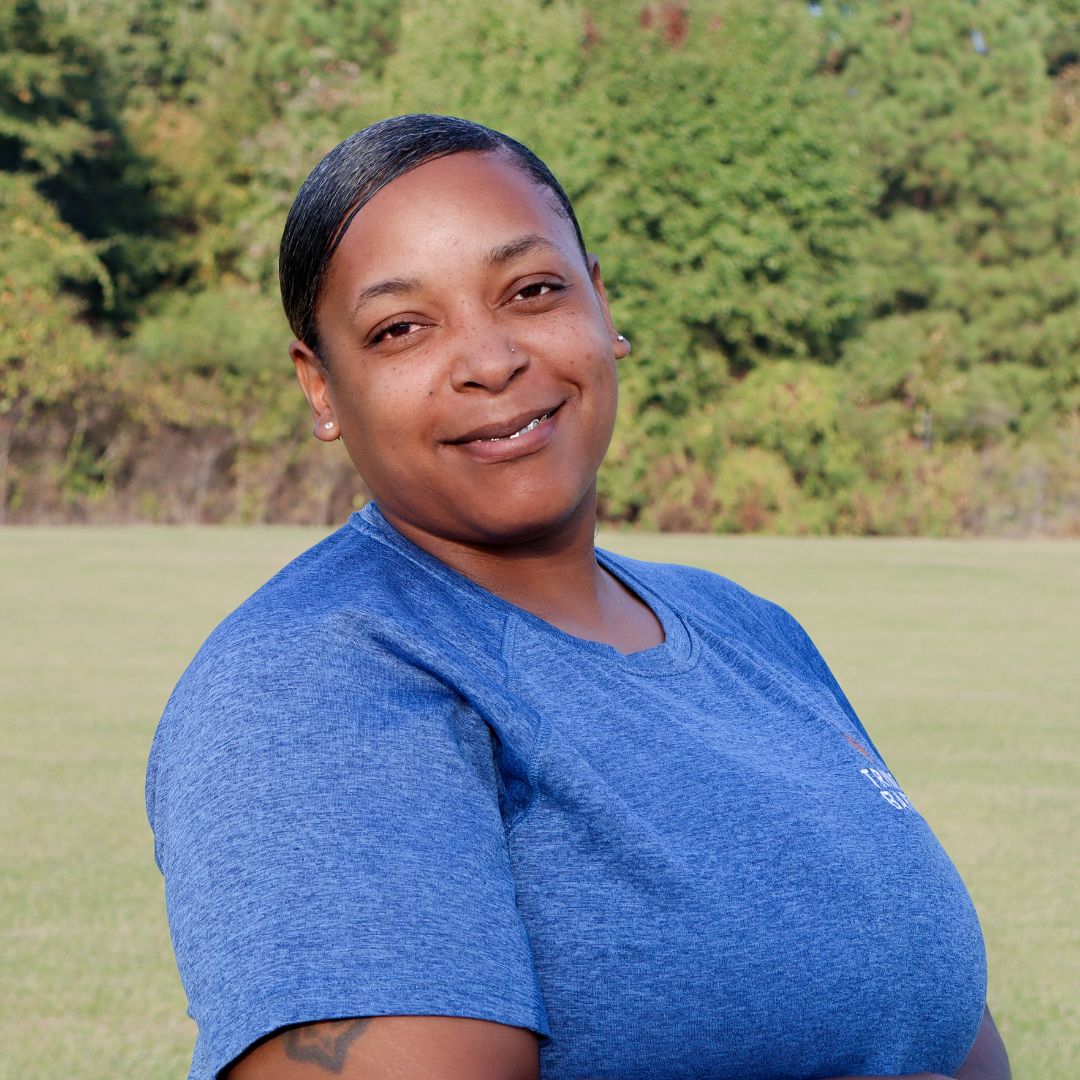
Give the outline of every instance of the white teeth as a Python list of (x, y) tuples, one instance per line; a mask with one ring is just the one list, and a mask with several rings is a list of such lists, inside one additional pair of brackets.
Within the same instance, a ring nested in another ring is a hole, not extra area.
[(515, 439), (536, 429), (542, 422), (548, 418), (550, 414), (546, 413), (532, 421), (520, 430), (508, 436), (494, 437), (485, 441), (502, 441), (506, 439)]
[(532, 421), (525, 427), (519, 431), (509, 436), (510, 439), (514, 439), (535, 429), (541, 422), (541, 418), (537, 418)]

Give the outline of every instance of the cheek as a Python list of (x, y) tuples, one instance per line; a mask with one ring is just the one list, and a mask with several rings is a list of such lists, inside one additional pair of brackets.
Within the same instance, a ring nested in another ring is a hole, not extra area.
[(403, 364), (380, 371), (377, 379), (358, 381), (348, 388), (348, 407), (352, 413), (357, 434), (366, 441), (377, 442), (384, 446), (389, 442), (400, 444), (410, 436), (421, 434), (431, 423), (431, 413), (434, 394), (432, 388), (420, 379), (415, 371), (410, 371), (408, 365)]
[(422, 494), (439, 488), (442, 465), (435, 445), (438, 434), (438, 393), (425, 387), (409, 394), (400, 384), (372, 395), (361, 412), (368, 418), (366, 423), (361, 420), (354, 429), (354, 441), (347, 446), (358, 471), (376, 496), (402, 513), (419, 498), (422, 504), (428, 496)]

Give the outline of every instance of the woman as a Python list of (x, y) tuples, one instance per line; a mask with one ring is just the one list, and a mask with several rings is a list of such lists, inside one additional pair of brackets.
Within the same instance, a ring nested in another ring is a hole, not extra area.
[(321, 440), (342, 438), (374, 501), (275, 577), (214, 631), (173, 693), (151, 751), (147, 795), (178, 963), (199, 1030), (191, 1077), (310, 1078), (759, 1078), (921, 1074), (1006, 1079), (1009, 1065), (985, 1005), (985, 961), (977, 919), (957, 873), (886, 767), (816, 649), (790, 615), (722, 578), (689, 568), (645, 564), (594, 550), (596, 476), (615, 422), (617, 364), (631, 349), (612, 323), (599, 270), (559, 183), (527, 149), (498, 133), (452, 117), (403, 116), (371, 126), (330, 151), (301, 188), (284, 230), (280, 268), (294, 363)]

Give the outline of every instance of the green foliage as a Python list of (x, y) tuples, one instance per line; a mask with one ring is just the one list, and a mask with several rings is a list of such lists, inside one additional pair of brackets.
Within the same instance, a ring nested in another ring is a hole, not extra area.
[(177, 293), (167, 298), (158, 311), (144, 319), (126, 344), (135, 398), (143, 404), (142, 417), (149, 427), (165, 424), (177, 429), (212, 430), (238, 447), (261, 446), (294, 436), (297, 418), (302, 414), (302, 400), (288, 375), (288, 362), (285, 347), (289, 332), (279, 303), (258, 290), (234, 280), (200, 293)]
[(0, 233), (0, 265), (3, 269), (4, 283), (9, 287), (35, 288), (47, 292), (57, 291), (66, 285), (96, 284), (106, 298), (111, 298), (113, 288), (111, 279), (100, 257), (101, 245), (92, 243), (59, 218), (55, 206), (39, 193), (31, 175), (15, 172), (0, 172), (0, 207), (5, 227)]
[(243, 378), (280, 365), (284, 354), (283, 343), (288, 332), (279, 304), (259, 291), (236, 283), (227, 283), (214, 290), (197, 293), (177, 293), (168, 297), (159, 311), (144, 318), (129, 341), (129, 346), (138, 356), (141, 365), (161, 375), (189, 371), (208, 377), (229, 375)]
[(1043, 0), (1042, 6), (1049, 18), (1042, 39), (1042, 46), (1046, 57), (1048, 69), (1051, 74), (1059, 74), (1067, 68), (1080, 62), (1080, 2), (1076, 0)]
[[(873, 400), (894, 396), (920, 411), (941, 412), (942, 436), (981, 444), (1013, 434), (1025, 434), (1076, 407), (1080, 348), (1080, 263), (1080, 204), (1062, 194), (1080, 189), (1080, 158), (1052, 136), (1053, 88), (1039, 44), (1049, 25), (1042, 9), (1013, 0), (992, 0), (974, 10), (962, 3), (942, 3), (908, 17), (885, 6), (864, 4), (832, 18), (831, 63), (859, 107), (861, 141), (882, 180), (882, 194), (874, 208), (878, 223), (864, 238), (861, 255), (876, 320), (848, 346), (848, 356)], [(899, 375), (901, 353), (907, 369), (898, 380), (868, 378), (869, 358), (877, 353)]]
[(63, 222), (92, 244), (112, 283), (107, 286), (98, 276), (82, 291), (95, 316), (122, 323), (136, 316), (141, 299), (179, 273), (171, 240), (174, 224), (153, 199), (146, 184), (150, 167), (133, 145), (123, 118), (123, 97), (126, 87), (118, 83), (105, 42), (86, 18), (68, 18), (65, 10), (44, 0), (20, 0), (0, 13), (0, 173), (29, 176)]
[(206, 4), (198, 0), (125, 0), (115, 5), (99, 0), (93, 7), (118, 23), (118, 34), (134, 44), (125, 55), (126, 119), (133, 142), (153, 165), (146, 180), (153, 195), (183, 227), (178, 243), (190, 272), (189, 288), (205, 288), (234, 275), (270, 291), (275, 287), (277, 242), (291, 198), (316, 159), (348, 133), (376, 115), (360, 116), (358, 106), (383, 64), (396, 34), (397, 5), (389, 0), (320, 0), (300, 5), (290, 0), (272, 0), (258, 4)]
[(66, 29), (56, 15), (45, 10), (37, 0), (21, 0), (0, 10), (0, 158), (4, 171), (31, 170), (44, 178), (53, 179), (79, 159), (94, 155), (96, 134), (101, 118), (100, 100), (93, 84), (93, 66), (88, 43)]
[(11, 461), (12, 449), (21, 438), (30, 438), (45, 416), (77, 413), (83, 420), (81, 432), (76, 424), (56, 467), (61, 487), (74, 475), (76, 488), (84, 495), (90, 490), (83, 480), (102, 477), (96, 465), (84, 470), (85, 459), (77, 459), (89, 415), (87, 392), (108, 368), (108, 348), (81, 319), (81, 302), (62, 291), (65, 286), (96, 284), (107, 297), (113, 284), (94, 247), (58, 217), (54, 207), (39, 194), (29, 173), (0, 172), (0, 213), (5, 225), (0, 231), (0, 523), (5, 519), (7, 509), (17, 509), (21, 490)]
[[(336, 477), (294, 498), (319, 460), (296, 448), (304, 410), (289, 373), (276, 297), (276, 244), (292, 194), (321, 153), (364, 124), (400, 111), (464, 114), (512, 133), (547, 159), (574, 199), (590, 249), (600, 253), (615, 320), (635, 345), (623, 368), (620, 420), (601, 482), (601, 511), (608, 520), (669, 529), (877, 533), (1078, 530), (1076, 429), (1080, 400), (1080, 11), (1077, 0), (943, 0), (933, 5), (827, 1), (814, 11), (790, 0), (590, 0), (478, 0), (453, 12), (434, 0), (266, 0), (19, 0), (0, 12), (1, 413), (4, 504), (22, 517), (61, 511), (257, 519), (315, 504), (331, 515), (354, 498), (357, 482)], [(155, 453), (193, 462), (195, 509), (178, 511)]]

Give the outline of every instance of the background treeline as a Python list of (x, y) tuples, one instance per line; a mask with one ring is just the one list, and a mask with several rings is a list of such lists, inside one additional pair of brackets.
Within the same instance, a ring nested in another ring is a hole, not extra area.
[(798, 0), (545, 0), (7, 0), (0, 9), (0, 504), (3, 520), (338, 521), (363, 493), (342, 451), (316, 445), (284, 350), (289, 337), (276, 295), (276, 245), (291, 196), (321, 153), (366, 122), (401, 111), (463, 114), (507, 131), (538, 150), (564, 182), (579, 210), (588, 245), (600, 254), (619, 326), (635, 343), (623, 370), (622, 416), (602, 482), (605, 519), (652, 528), (799, 532), (1080, 534), (1080, 0), (941, 0), (807, 4)]

